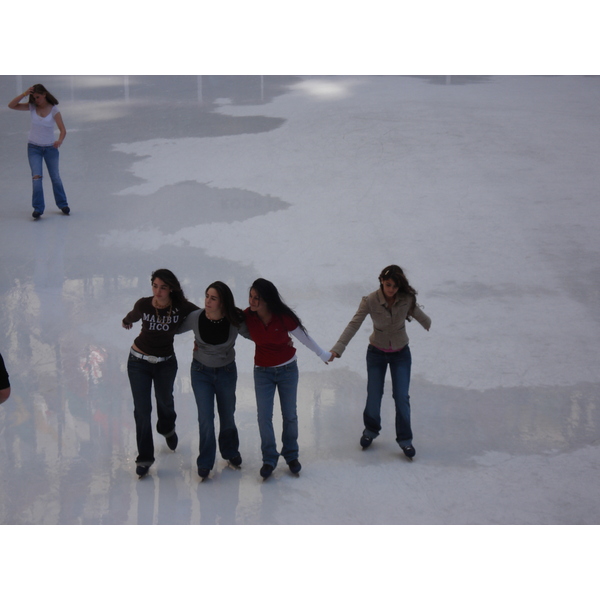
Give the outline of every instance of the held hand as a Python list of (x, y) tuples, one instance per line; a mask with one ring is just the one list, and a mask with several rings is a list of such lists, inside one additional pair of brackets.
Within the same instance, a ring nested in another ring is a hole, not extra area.
[(339, 358), (339, 355), (337, 353), (333, 352), (331, 352), (331, 357), (328, 362), (332, 362), (334, 359), (335, 358)]

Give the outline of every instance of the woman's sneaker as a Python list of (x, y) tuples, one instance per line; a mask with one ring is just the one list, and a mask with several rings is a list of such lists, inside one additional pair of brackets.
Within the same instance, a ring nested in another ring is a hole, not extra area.
[(203, 479), (203, 481), (209, 476), (210, 470), (210, 469), (198, 467), (198, 474), (202, 481)]

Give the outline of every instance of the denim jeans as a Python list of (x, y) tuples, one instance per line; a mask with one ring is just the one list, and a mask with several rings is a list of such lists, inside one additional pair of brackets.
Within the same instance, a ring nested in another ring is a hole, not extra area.
[(33, 186), (32, 205), (35, 211), (43, 214), (45, 207), (43, 187), (43, 161), (45, 161), (46, 165), (52, 184), (53, 191), (56, 204), (61, 209), (68, 206), (66, 195), (59, 173), (59, 153), (58, 149), (52, 146), (39, 146), (28, 143), (27, 151), (32, 177)]
[(292, 363), (278, 367), (254, 367), (254, 379), (258, 418), (258, 423), (261, 440), (261, 448), (263, 463), (276, 467), (279, 456), (277, 450), (273, 424), (273, 416), (275, 391), (278, 390), (282, 415), (282, 447), (281, 454), (287, 463), (298, 458), (298, 424), (296, 408), (297, 403), (298, 371), (297, 362), (293, 361)]
[(387, 368), (389, 364), (392, 383), (392, 395), (395, 403), (396, 413), (395, 423), (396, 435), (396, 440), (401, 447), (412, 443), (412, 433), (410, 415), (409, 389), (412, 358), (408, 345), (398, 352), (384, 352), (369, 344), (366, 358), (368, 379), (366, 404), (363, 416), (365, 429), (363, 435), (373, 438), (377, 437), (381, 429), (381, 405)]
[(216, 453), (215, 422), (215, 397), (219, 416), (220, 428), (218, 440), (219, 448), (222, 457), (227, 460), (239, 455), (239, 439), (234, 417), (236, 402), (237, 369), (235, 361), (226, 366), (215, 368), (208, 367), (194, 359), (191, 365), (191, 380), (198, 411), (199, 435), (199, 455), (197, 461), (198, 468), (213, 469)]
[(156, 400), (157, 412), (157, 432), (165, 437), (175, 430), (176, 413), (174, 408), (173, 389), (178, 367), (176, 358), (174, 354), (169, 360), (153, 364), (130, 354), (127, 366), (134, 404), (134, 416), (136, 427), (136, 436), (138, 451), (137, 464), (149, 466), (154, 462), (154, 450), (151, 419), (152, 408), (151, 389), (153, 383)]

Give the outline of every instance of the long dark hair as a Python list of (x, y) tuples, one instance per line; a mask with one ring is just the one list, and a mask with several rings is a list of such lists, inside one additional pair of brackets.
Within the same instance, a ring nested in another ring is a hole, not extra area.
[(411, 306), (408, 314), (410, 319), (412, 317), (412, 313), (416, 305), (416, 301), (417, 291), (409, 284), (408, 280), (401, 267), (397, 265), (390, 265), (383, 269), (379, 276), (380, 286), (383, 292), (383, 281), (388, 280), (392, 280), (399, 289), (398, 290), (397, 294), (401, 294), (408, 295), (411, 299)]
[(306, 330), (300, 319), (292, 309), (284, 303), (277, 289), (273, 283), (263, 278), (259, 278), (254, 281), (250, 289), (254, 289), (257, 294), (265, 303), (270, 313), (280, 316), (286, 315), (296, 322), (299, 327), (306, 333)]
[[(59, 101), (41, 84), (36, 84), (33, 86), (33, 93), (41, 94), (45, 94), (47, 102), (52, 105), (58, 105)], [(31, 104), (35, 103), (35, 100), (32, 93), (31, 95), (30, 93), (28, 102)]]
[(226, 284), (220, 281), (215, 281), (206, 288), (205, 295), (211, 287), (218, 292), (222, 309), (226, 319), (228, 320), (231, 325), (238, 327), (244, 321), (244, 315), (242, 310), (235, 306), (235, 303), (232, 291)]
[(182, 289), (178, 279), (170, 270), (162, 268), (164, 269), (159, 269), (153, 272), (151, 276), (151, 283), (153, 283), (156, 278), (160, 279), (171, 288), (170, 296), (173, 306), (181, 305), (187, 300)]

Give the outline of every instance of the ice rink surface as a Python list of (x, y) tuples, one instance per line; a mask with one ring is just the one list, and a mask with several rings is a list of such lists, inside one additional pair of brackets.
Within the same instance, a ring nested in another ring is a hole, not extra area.
[[(10, 524), (469, 525), (597, 525), (600, 521), (600, 372), (599, 368), (600, 210), (598, 178), (600, 82), (598, 77), (195, 76), (1, 76), (1, 97), (0, 348), (10, 375), (12, 395), (0, 408), (0, 524)], [(299, 412), (301, 476), (291, 477), (282, 460), (271, 479), (263, 483), (252, 377), (253, 345), (242, 339), (237, 344), (239, 377), (237, 413), (244, 465), (236, 472), (219, 457), (210, 478), (201, 483), (195, 470), (198, 442), (196, 409), (189, 379), (193, 335), (177, 337), (179, 369), (176, 385), (179, 446), (174, 454), (156, 434), (157, 460), (144, 480), (135, 477), (136, 444), (126, 358), (138, 327), (126, 332), (119, 323), (138, 298), (150, 295), (150, 273), (159, 267), (171, 268), (180, 279), (189, 299), (202, 306), (205, 287), (215, 279), (229, 283), (239, 307), (246, 308), (249, 284), (258, 276), (272, 280), (321, 346), (332, 347), (364, 296), (376, 288), (379, 270), (392, 262), (403, 266), (433, 324), (428, 333), (415, 322), (408, 325), (413, 361), (411, 400), (417, 457), (410, 464), (395, 443), (389, 378), (383, 404), (383, 432), (367, 452), (359, 448), (366, 386), (365, 352), (371, 325), (366, 322), (342, 358), (327, 366), (300, 344)], [(29, 115), (7, 109), (7, 102), (39, 79), (59, 100), (68, 135), (61, 149), (61, 173), (73, 214), (67, 217), (57, 211), (46, 176), (46, 212), (38, 222), (31, 219), (31, 185), (26, 149)]]

